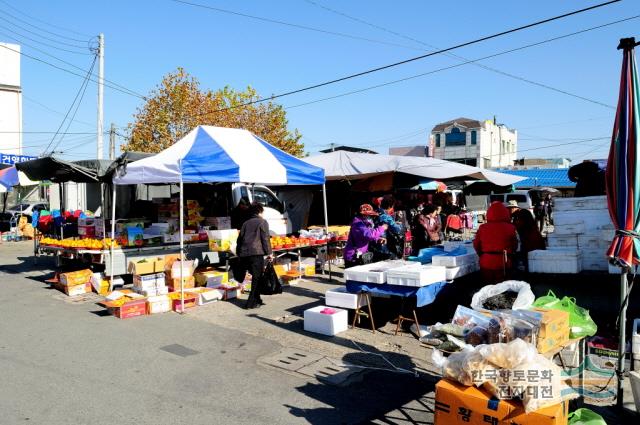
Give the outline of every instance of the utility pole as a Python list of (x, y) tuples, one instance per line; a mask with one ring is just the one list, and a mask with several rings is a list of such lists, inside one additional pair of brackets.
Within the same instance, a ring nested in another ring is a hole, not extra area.
[(101, 32), (98, 37), (98, 54), (99, 64), (98, 87), (98, 93), (97, 124), (97, 159), (103, 159), (103, 136), (104, 130), (103, 103), (104, 81), (104, 36)]
[(115, 124), (111, 123), (110, 129), (109, 146), (109, 159), (113, 161), (115, 158), (115, 134), (116, 136), (115, 128)]

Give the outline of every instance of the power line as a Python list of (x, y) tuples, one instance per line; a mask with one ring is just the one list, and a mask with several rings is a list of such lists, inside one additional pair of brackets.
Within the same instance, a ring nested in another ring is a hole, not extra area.
[[(64, 115), (64, 113), (53, 109), (42, 103), (34, 99), (29, 97), (22, 94), (23, 99), (34, 104), (35, 104), (48, 111), (59, 115)], [(76, 119), (76, 120), (73, 121), (80, 124), (82, 124), (93, 127), (95, 126), (95, 123), (90, 123)]]
[(83, 45), (79, 45), (76, 43), (70, 43), (54, 39), (50, 37), (39, 34), (36, 32), (28, 29), (21, 25), (15, 23), (10, 20), (0, 16), (0, 20), (1, 20), (19, 29), (28, 33), (44, 39), (58, 44), (79, 49), (85, 49), (88, 45), (88, 39)]
[[(474, 60), (456, 64), (403, 78), (347, 92), (294, 105), (284, 107), (284, 109), (291, 109), (351, 95), (391, 85), (429, 75), (455, 68), (463, 66), (467, 64), (503, 55), (517, 51), (544, 44), (561, 39), (626, 21), (639, 18), (639, 15), (616, 21), (611, 22), (582, 30), (567, 34), (555, 37), (549, 39), (519, 47), (496, 53), (491, 55), (478, 58)], [(585, 98), (583, 99), (614, 110), (614, 106), (590, 99)]]
[[(67, 132), (72, 124), (75, 117), (83, 99), (87, 89), (89, 80), (89, 75), (91, 75), (97, 59), (94, 55), (94, 60), (88, 73), (87, 78), (83, 83), (84, 87), (82, 90), (79, 101), (78, 101), (71, 117), (67, 124), (67, 126), (64, 131)], [(61, 135), (59, 140), (52, 149), (52, 151), (56, 149), (64, 139), (65, 135)]]
[(25, 13), (16, 8), (4, 0), (0, 0), (0, 2), (4, 4), (8, 7), (21, 15), (36, 21), (54, 28), (72, 33), (83, 36), (90, 37), (89, 35), (78, 32), (64, 27), (58, 26), (47, 21), (36, 18)]
[(72, 103), (55, 133), (50, 142), (44, 150), (43, 153), (46, 153), (49, 149), (49, 148), (55, 140), (62, 127), (66, 121), (67, 117), (74, 107), (75, 104), (80, 95), (80, 94), (84, 92), (85, 85), (88, 84), (89, 76), (90, 76), (98, 56), (94, 56), (92, 64), (86, 75), (85, 79), (81, 85), (80, 89), (79, 89), (74, 98)]
[[(260, 103), (326, 86), (363, 76), (409, 63), (472, 45), (530, 28), (575, 15), (616, 3), (622, 0), (612, 0), (610, 1), (541, 20), (486, 36), (452, 46), (422, 55), (385, 65), (373, 68), (360, 72), (337, 78), (320, 83), (293, 90), (265, 98), (261, 98), (240, 104), (197, 115), (206, 115), (210, 113), (221, 112), (228, 110)], [(174, 1), (182, 1), (180, 0), (171, 0)]]
[(367, 38), (350, 34), (326, 30), (314, 27), (277, 20), (243, 13), (226, 9), (223, 9), (207, 5), (180, 0), (169, 0), (174, 2), (190, 6), (211, 10), (217, 12), (238, 16), (251, 19), (284, 26), (330, 35), (356, 40), (385, 45), (405, 48), (413, 50), (423, 50), (421, 49), (396, 43)]
[[(453, 53), (445, 53), (446, 56), (469, 63), (486, 70), (492, 72), (533, 85), (584, 100), (589, 100), (585, 97), (576, 95), (565, 90), (559, 89), (552, 86), (529, 79), (479, 63), (475, 61), (471, 61), (467, 58)], [(439, 49), (439, 47), (381, 26), (347, 14), (318, 3), (312, 0), (305, 0), (306, 2), (335, 14), (345, 17), (349, 19), (377, 29), (394, 35), (420, 44), (433, 49)], [(592, 101), (592, 103), (601, 104), (597, 101)]]
[(53, 32), (32, 24), (27, 21), (13, 15), (9, 13), (5, 10), (0, 10), (0, 12), (16, 20), (33, 28), (35, 28), (42, 32), (53, 35), (57, 37), (69, 40), (78, 42), (85, 43), (89, 42), (89, 40), (83, 40), (66, 36), (55, 32)]
[(0, 131), (0, 134), (52, 134), (59, 133), (57, 134), (78, 135), (94, 135), (97, 133), (93, 132), (66, 132), (64, 133), (52, 131)]
[[(30, 55), (21, 51), (13, 49), (1, 43), (0, 46), (6, 49), (14, 52), (31, 59), (45, 64), (57, 69), (82, 78), (85, 78), (85, 76), (69, 70), (60, 66), (53, 64), (35, 56)], [(131, 90), (125, 87), (104, 78), (105, 83), (104, 86), (131, 96), (137, 97), (146, 101), (146, 97)], [(82, 69), (75, 65), (58, 58), (52, 55), (46, 54), (53, 57), (57, 60), (75, 68)], [(97, 83), (97, 80), (90, 78), (90, 81)], [(120, 88), (118, 87), (123, 87), (124, 90)]]
[[(79, 55), (88, 55), (92, 53), (89, 53), (76, 51), (61, 47), (41, 41), (35, 39), (25, 35), (4, 25), (0, 24), (0, 28), (2, 28), (7, 31), (10, 31), (15, 36), (13, 37), (18, 37), (23, 38), (42, 45), (58, 50)], [(1, 16), (0, 19), (4, 19)]]

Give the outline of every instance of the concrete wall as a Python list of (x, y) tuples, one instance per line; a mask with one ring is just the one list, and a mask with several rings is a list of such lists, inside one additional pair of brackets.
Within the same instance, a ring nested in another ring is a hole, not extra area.
[(20, 82), (20, 46), (14, 44), (0, 43), (0, 152), (7, 154), (22, 154), (22, 100)]

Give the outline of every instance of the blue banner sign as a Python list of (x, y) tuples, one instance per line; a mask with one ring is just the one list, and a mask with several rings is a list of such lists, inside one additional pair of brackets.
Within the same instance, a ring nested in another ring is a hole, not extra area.
[(28, 156), (22, 155), (8, 154), (0, 153), (0, 163), (3, 164), (7, 164), (12, 165), (14, 164), (32, 160), (37, 159), (37, 157), (35, 156)]

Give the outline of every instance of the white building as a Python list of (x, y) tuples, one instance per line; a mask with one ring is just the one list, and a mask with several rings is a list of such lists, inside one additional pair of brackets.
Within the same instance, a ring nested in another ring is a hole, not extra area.
[(517, 157), (517, 131), (509, 128), (502, 124), (498, 124), (493, 120), (480, 121), (462, 117), (453, 120), (438, 124), (432, 129), (430, 140), (430, 151), (433, 157), (462, 163), (483, 168), (491, 168), (512, 166)]
[(15, 44), (0, 43), (0, 153), (18, 155), (22, 154), (22, 92), (20, 80), (20, 46)]

